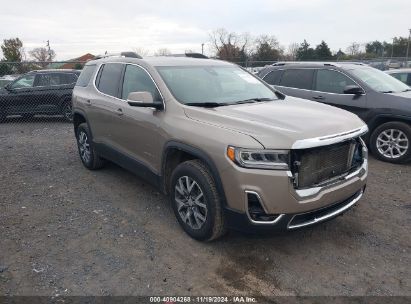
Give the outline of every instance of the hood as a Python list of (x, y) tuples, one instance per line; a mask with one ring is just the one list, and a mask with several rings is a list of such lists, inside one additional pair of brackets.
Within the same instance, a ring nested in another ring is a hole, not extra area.
[(319, 103), (288, 96), (283, 100), (279, 100), (266, 102), (225, 106), (213, 108), (189, 107), (185, 107), (185, 113), (189, 118), (220, 127), (225, 128), (249, 135), (261, 143), (265, 148), (278, 149), (290, 149), (297, 140), (302, 140), (310, 138), (323, 137), (355, 130), (364, 126), (364, 122), (355, 115), (347, 111)]

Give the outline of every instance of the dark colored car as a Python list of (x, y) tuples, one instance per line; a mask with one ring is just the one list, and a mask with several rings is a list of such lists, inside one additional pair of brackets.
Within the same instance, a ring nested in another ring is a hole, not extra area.
[(0, 122), (5, 120), (8, 115), (19, 115), (25, 118), (30, 118), (37, 114), (46, 115), (63, 115), (67, 121), (72, 121), (72, 107), (71, 103), (72, 91), (81, 71), (73, 70), (50, 70), (32, 71), (21, 76), (0, 89)]
[(365, 139), (371, 150), (376, 157), (382, 160), (394, 163), (403, 163), (411, 160), (411, 89), (407, 85), (383, 72), (360, 63), (324, 63), (318, 62), (312, 63), (292, 62), (290, 63), (278, 63), (261, 71), (258, 76), (268, 83), (287, 95), (315, 101), (345, 109), (356, 114), (367, 123), (370, 130)]
[(411, 68), (407, 68), (409, 69), (399, 69), (384, 71), (388, 74), (396, 78), (409, 86), (411, 86)]

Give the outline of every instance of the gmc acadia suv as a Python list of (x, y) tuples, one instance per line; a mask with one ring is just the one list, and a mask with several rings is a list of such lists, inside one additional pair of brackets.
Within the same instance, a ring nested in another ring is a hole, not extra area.
[(367, 126), (354, 114), (329, 106), (285, 96), (238, 66), (218, 60), (176, 57), (137, 58), (112, 56), (88, 62), (84, 68), (73, 91), (74, 128), (81, 160), (88, 169), (100, 169), (106, 160), (110, 160), (144, 178), (169, 196), (175, 215), (183, 229), (192, 237), (199, 240), (211, 240), (220, 236), (229, 228), (251, 231), (268, 230), (291, 230), (325, 221), (343, 213), (360, 199), (365, 188), (367, 173), (367, 150), (360, 136), (367, 132)]

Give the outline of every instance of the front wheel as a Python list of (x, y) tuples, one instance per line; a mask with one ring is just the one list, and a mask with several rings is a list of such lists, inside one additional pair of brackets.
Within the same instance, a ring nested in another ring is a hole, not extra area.
[(209, 170), (205, 164), (199, 160), (191, 160), (182, 163), (176, 167), (172, 174), (169, 192), (171, 203), (176, 217), (179, 223), (186, 233), (195, 239), (202, 241), (210, 241), (220, 237), (226, 232), (221, 200), (217, 190), (215, 182)]
[(71, 122), (73, 121), (73, 117), (72, 106), (71, 101), (67, 101), (63, 104), (62, 109), (62, 114), (64, 117), (66, 121)]
[(402, 122), (389, 122), (383, 124), (375, 129), (370, 138), (370, 149), (377, 158), (381, 160), (393, 163), (405, 163), (411, 159), (411, 126)]

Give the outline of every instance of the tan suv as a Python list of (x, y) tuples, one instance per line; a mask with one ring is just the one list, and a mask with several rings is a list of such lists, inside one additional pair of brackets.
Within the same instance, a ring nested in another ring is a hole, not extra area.
[(199, 240), (211, 240), (220, 236), (229, 228), (251, 231), (260, 230), (291, 230), (325, 221), (342, 213), (354, 205), (361, 197), (365, 188), (367, 173), (367, 150), (360, 136), (367, 132), (367, 126), (355, 115), (337, 108), (283, 95), (237, 65), (218, 60), (178, 57), (165, 57), (141, 58), (125, 56), (112, 56), (89, 62), (83, 69), (73, 92), (74, 127), (80, 156), (84, 166), (90, 169), (100, 169), (106, 160), (110, 160), (144, 178), (169, 196), (175, 214), (182, 228), (192, 237)]

